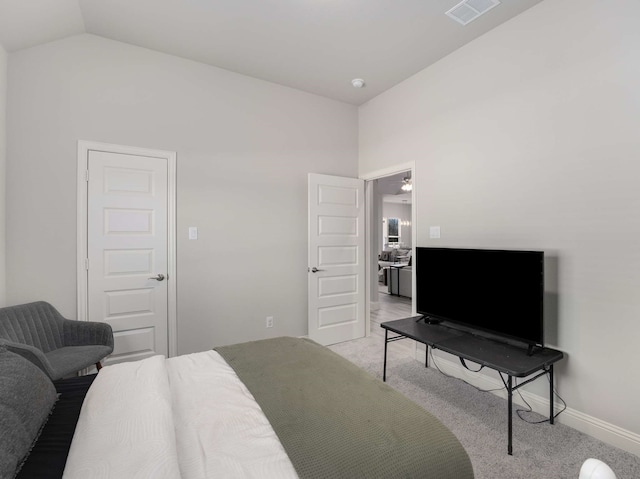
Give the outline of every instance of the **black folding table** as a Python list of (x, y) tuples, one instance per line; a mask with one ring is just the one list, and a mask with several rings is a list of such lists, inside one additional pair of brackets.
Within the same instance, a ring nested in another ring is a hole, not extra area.
[[(381, 327), (385, 330), (383, 381), (386, 381), (387, 347), (389, 342), (409, 338), (424, 344), (434, 349), (438, 349), (459, 357), (463, 363), (465, 359), (507, 375), (506, 388), (508, 395), (508, 454), (512, 456), (512, 401), (513, 391), (548, 373), (550, 386), (549, 395), (550, 404), (549, 423), (554, 424), (554, 389), (553, 364), (565, 357), (562, 352), (554, 349), (537, 347), (532, 350), (517, 345), (495, 340), (452, 327), (445, 323), (429, 324), (421, 320), (421, 315), (382, 323)], [(514, 378), (529, 378), (515, 386), (513, 382)], [(389, 331), (397, 334), (389, 338)], [(429, 366), (426, 360), (424, 366)]]

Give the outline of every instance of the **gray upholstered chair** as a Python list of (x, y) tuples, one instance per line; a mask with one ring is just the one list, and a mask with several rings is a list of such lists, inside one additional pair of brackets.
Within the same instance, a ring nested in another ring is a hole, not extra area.
[(82, 369), (95, 365), (100, 370), (100, 361), (113, 351), (114, 340), (111, 326), (105, 323), (69, 320), (64, 318), (51, 304), (43, 301), (0, 308), (0, 346), (4, 346), (9, 350), (22, 356), (38, 366), (53, 380), (71, 375)]

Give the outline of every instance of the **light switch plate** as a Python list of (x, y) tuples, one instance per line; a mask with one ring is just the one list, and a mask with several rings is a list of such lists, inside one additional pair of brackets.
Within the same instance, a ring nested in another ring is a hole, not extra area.
[(188, 231), (188, 235), (190, 240), (196, 240), (198, 237), (198, 228), (196, 227), (189, 227)]
[(440, 226), (431, 226), (429, 229), (429, 234), (430, 238), (435, 239), (440, 238), (441, 236), (441, 231)]

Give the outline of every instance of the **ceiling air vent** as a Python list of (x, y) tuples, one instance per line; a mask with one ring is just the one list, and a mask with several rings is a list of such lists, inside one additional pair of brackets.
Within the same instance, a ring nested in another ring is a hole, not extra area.
[(463, 25), (466, 25), (479, 17), (501, 3), (499, 0), (464, 0), (446, 12), (446, 15)]

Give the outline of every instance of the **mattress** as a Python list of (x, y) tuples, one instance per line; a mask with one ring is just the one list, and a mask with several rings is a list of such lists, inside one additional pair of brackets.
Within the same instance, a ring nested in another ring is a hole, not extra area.
[[(59, 386), (61, 395), (54, 411), (20, 476), (24, 478), (55, 477), (91, 479), (151, 478), (158, 479), (249, 478), (412, 478), (465, 479), (474, 477), (469, 457), (454, 435), (432, 415), (396, 391), (331, 351), (309, 340), (293, 338), (276, 338), (219, 348), (209, 351), (166, 359), (159, 355), (141, 361), (105, 366), (96, 377), (77, 378)], [(68, 409), (65, 418), (55, 418)]]

